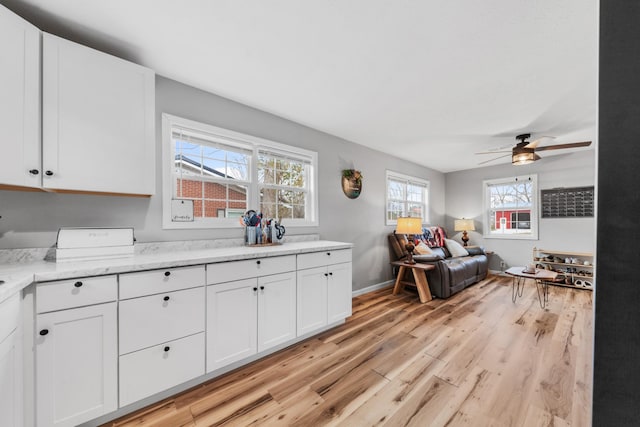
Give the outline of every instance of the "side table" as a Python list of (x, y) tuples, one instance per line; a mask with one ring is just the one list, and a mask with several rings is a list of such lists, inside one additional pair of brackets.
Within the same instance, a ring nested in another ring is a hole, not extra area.
[(537, 269), (532, 273), (527, 273), (524, 271), (525, 267), (510, 267), (505, 273), (513, 277), (512, 284), (512, 300), (515, 304), (517, 297), (522, 297), (524, 286), (526, 279), (530, 279), (534, 280), (537, 289), (540, 306), (544, 309), (548, 302), (548, 282), (554, 280), (557, 276), (556, 272), (541, 269)]
[[(403, 261), (395, 261), (390, 264), (399, 267), (397, 278), (393, 290), (393, 295), (396, 295), (403, 290), (405, 285), (413, 285), (417, 287), (418, 292), (421, 303), (425, 303), (433, 299), (426, 276), (426, 271), (435, 269), (435, 266), (430, 264), (422, 263), (409, 264)], [(413, 283), (401, 280), (407, 268), (411, 268), (415, 283)]]

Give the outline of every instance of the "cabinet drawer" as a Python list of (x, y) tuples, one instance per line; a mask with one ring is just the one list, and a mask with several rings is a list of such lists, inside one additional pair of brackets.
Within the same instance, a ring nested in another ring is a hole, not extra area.
[(211, 264), (207, 265), (207, 284), (221, 283), (238, 280), (293, 271), (295, 271), (296, 267), (295, 255), (288, 255), (290, 256), (270, 257), (248, 260), (219, 263)]
[(199, 286), (204, 286), (205, 276), (204, 266), (195, 266), (193, 267), (171, 268), (166, 269), (124, 274), (120, 274), (120, 299), (126, 299), (172, 291), (191, 288)]
[(0, 304), (0, 343), (15, 330), (19, 324), (20, 304), (20, 291), (14, 295), (1, 303)]
[(117, 276), (108, 276), (92, 277), (44, 283), (38, 283), (36, 289), (36, 309), (37, 313), (41, 313), (113, 301), (117, 300)]
[(124, 406), (192, 379), (205, 373), (205, 352), (204, 333), (197, 334), (125, 355), (120, 357), (120, 407)]
[(119, 307), (119, 351), (121, 355), (172, 340), (203, 331), (205, 323), (205, 286), (197, 288), (177, 291), (121, 301)]
[(297, 255), (297, 270), (303, 269), (312, 268), (333, 264), (351, 262), (352, 258), (352, 249), (342, 249), (339, 250), (316, 252)]

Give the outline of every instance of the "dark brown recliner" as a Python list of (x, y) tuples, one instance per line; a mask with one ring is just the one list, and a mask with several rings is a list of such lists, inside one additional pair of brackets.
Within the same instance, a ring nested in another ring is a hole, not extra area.
[[(469, 256), (453, 258), (443, 246), (431, 248), (435, 255), (420, 255), (414, 254), (414, 261), (433, 264), (436, 268), (427, 272), (427, 277), (432, 295), (441, 298), (446, 298), (485, 278), (488, 273), (488, 259), (482, 248), (468, 248)], [(406, 259), (407, 254), (405, 247), (407, 240), (406, 235), (398, 235), (391, 233), (388, 238), (392, 251), (392, 257), (395, 253), (393, 261)]]

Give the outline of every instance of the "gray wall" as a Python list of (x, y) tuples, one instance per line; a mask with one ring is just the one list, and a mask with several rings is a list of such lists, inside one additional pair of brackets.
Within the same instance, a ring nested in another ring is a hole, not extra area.
[[(287, 234), (319, 233), (322, 239), (354, 242), (354, 290), (383, 282), (392, 279), (386, 235), (394, 229), (385, 225), (385, 170), (390, 169), (429, 180), (431, 185), (430, 212), (432, 224), (441, 223), (444, 219), (445, 205), (445, 180), (443, 174), (364, 147), (174, 81), (158, 76), (156, 85), (157, 179), (156, 195), (150, 199), (140, 198), (0, 191), (0, 248), (50, 247), (55, 244), (57, 229), (63, 226), (91, 226), (134, 227), (139, 242), (224, 238), (241, 236), (241, 228), (217, 230), (163, 230), (161, 214), (161, 159), (162, 155), (161, 114), (168, 113), (319, 152), (319, 227), (287, 228)], [(361, 170), (364, 177), (362, 195), (354, 200), (348, 199), (341, 191), (341, 170), (352, 167)]]
[(500, 260), (504, 260), (508, 266), (523, 265), (531, 262), (533, 247), (548, 249), (595, 253), (595, 218), (555, 219), (539, 218), (539, 240), (518, 240), (482, 239), (483, 193), (482, 184), (483, 180), (518, 176), (536, 173), (538, 177), (538, 190), (559, 187), (570, 187), (595, 185), (595, 150), (551, 156), (545, 156), (543, 160), (528, 165), (516, 166), (509, 164), (498, 165), (445, 174), (446, 192), (446, 202), (445, 206), (446, 216), (445, 225), (449, 234), (459, 241), (461, 233), (454, 234), (454, 220), (460, 218), (474, 218), (476, 231), (469, 233), (469, 245), (480, 245), (495, 252), (491, 259), (490, 269), (500, 270)]

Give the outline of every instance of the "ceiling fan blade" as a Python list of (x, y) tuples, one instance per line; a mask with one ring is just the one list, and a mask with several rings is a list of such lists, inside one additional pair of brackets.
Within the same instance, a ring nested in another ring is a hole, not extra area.
[(543, 135), (530, 142), (530, 143), (525, 146), (527, 148), (536, 148), (540, 143), (542, 141), (546, 139), (555, 139), (555, 137), (553, 136), (545, 136)]
[(493, 154), (506, 153), (510, 153), (513, 151), (511, 150), (507, 151), (495, 151), (477, 152), (473, 154)]
[(585, 147), (591, 145), (592, 141), (583, 141), (585, 142), (570, 143), (547, 146), (536, 148), (535, 149), (536, 152), (541, 151), (551, 150), (564, 149), (581, 147)]
[(511, 156), (511, 153), (491, 159), (483, 161), (483, 162), (478, 163), (478, 165), (482, 165), (499, 159), (509, 156)]

